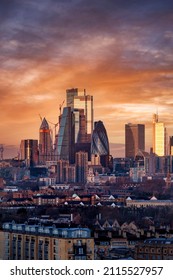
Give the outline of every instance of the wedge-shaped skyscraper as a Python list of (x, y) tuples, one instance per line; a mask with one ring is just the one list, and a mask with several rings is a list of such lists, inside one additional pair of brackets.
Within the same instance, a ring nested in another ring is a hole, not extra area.
[(66, 160), (70, 162), (70, 163), (74, 163), (75, 160), (74, 157), (74, 115), (70, 107), (64, 107), (63, 112), (61, 116), (59, 131), (58, 135), (58, 139), (57, 148), (56, 152), (58, 160)]

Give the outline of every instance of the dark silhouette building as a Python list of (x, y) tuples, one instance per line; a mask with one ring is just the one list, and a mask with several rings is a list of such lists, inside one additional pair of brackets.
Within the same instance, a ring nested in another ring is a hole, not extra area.
[(76, 182), (79, 183), (86, 183), (87, 179), (88, 167), (88, 156), (87, 152), (80, 151), (76, 153), (75, 157), (76, 173)]
[(38, 163), (38, 140), (28, 139), (23, 139), (25, 140), (21, 140), (20, 149), (20, 159), (25, 161), (25, 163), (27, 167), (31, 167), (37, 165)]
[(169, 139), (169, 155), (173, 156), (173, 136), (170, 136)]
[(145, 126), (142, 124), (133, 124), (129, 123), (125, 125), (125, 157), (131, 158), (135, 158), (135, 157), (139, 150), (145, 151)]

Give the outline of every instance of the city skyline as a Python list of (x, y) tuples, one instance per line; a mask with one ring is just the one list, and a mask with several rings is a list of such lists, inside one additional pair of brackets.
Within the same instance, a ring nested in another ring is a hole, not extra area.
[(125, 123), (145, 123), (146, 133), (146, 151), (152, 146), (152, 116), (158, 110), (159, 120), (165, 123), (169, 136), (173, 135), (172, 107), (173, 103), (172, 92), (173, 78), (173, 57), (172, 53), (173, 41), (172, 21), (173, 17), (173, 5), (172, 1), (129, 1), (125, 0), (119, 1), (93, 0), (92, 2), (84, 0), (62, 1), (47, 0), (37, 1), (4, 1), (0, 2), (1, 38), (0, 50), (1, 72), (0, 84), (1, 106), (0, 115), (1, 121), (0, 126), (1, 132), (0, 143), (4, 144), (4, 155), (16, 156), (22, 139), (39, 139), (40, 115), (53, 123), (58, 123), (59, 108), (66, 96), (66, 89), (76, 87), (83, 90), (94, 97), (94, 121), (102, 121), (107, 131), (112, 155), (124, 155), (125, 131)]

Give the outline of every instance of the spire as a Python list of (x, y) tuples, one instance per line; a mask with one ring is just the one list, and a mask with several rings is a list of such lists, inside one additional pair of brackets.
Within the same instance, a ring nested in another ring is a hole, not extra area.
[(49, 129), (49, 126), (47, 121), (44, 117), (43, 120), (41, 124), (40, 129)]
[(153, 115), (153, 123), (158, 123), (158, 113), (154, 114)]

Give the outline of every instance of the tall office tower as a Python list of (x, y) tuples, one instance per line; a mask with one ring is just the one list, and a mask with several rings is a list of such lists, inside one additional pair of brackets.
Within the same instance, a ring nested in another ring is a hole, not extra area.
[(86, 152), (80, 151), (76, 153), (75, 156), (76, 173), (76, 182), (79, 183), (85, 183), (87, 181), (88, 165), (88, 153)]
[(74, 163), (73, 165), (69, 165), (68, 170), (68, 183), (75, 183), (76, 181), (76, 167)]
[(62, 160), (58, 160), (57, 163), (57, 177), (56, 179), (57, 183), (75, 183), (76, 181), (76, 179), (75, 164), (70, 165), (69, 162), (70, 161)]
[(84, 151), (88, 153), (88, 158), (90, 161), (91, 157), (91, 136), (93, 129), (93, 96), (87, 95), (85, 90), (83, 91), (79, 91), (78, 88), (74, 88), (70, 89), (66, 89), (66, 106), (71, 108), (71, 112), (72, 111), (74, 116), (75, 134), (75, 142), (74, 147), (75, 153), (80, 151)]
[(74, 137), (75, 133), (74, 129), (74, 115), (70, 107), (64, 107), (63, 110), (63, 114), (62, 112), (61, 119), (59, 129), (57, 145), (56, 149), (56, 153), (58, 160), (65, 160), (69, 161), (70, 165), (72, 163), (74, 163), (74, 141), (75, 141)]
[(84, 114), (84, 110), (82, 109), (74, 109), (73, 112), (74, 116), (75, 128), (75, 144), (80, 143), (86, 143), (87, 139), (87, 135), (86, 130), (87, 130), (86, 125), (86, 118)]
[(92, 136), (91, 148), (91, 152), (92, 154), (103, 155), (109, 155), (109, 143), (107, 134), (106, 130), (102, 121), (99, 121), (94, 123), (94, 128)]
[(89, 139), (88, 135), (86, 131), (87, 130), (86, 125), (86, 118), (84, 114), (84, 110), (82, 109), (74, 109), (73, 111), (75, 123), (75, 153), (80, 151), (84, 151), (88, 153), (88, 159), (89, 161), (91, 157), (90, 154), (91, 146), (91, 142)]
[(159, 122), (158, 118), (158, 114), (154, 114), (153, 117), (153, 152), (158, 156), (165, 156), (166, 154), (166, 130), (165, 126), (163, 122)]
[(129, 123), (125, 125), (125, 157), (130, 158), (135, 158), (135, 157), (139, 150), (145, 151), (145, 126), (142, 124), (133, 124)]
[(88, 137), (89, 135), (89, 140), (90, 140), (93, 129), (93, 96), (87, 95), (84, 91), (84, 96), (82, 96), (74, 97), (74, 108), (81, 109), (85, 110), (84, 111), (85, 116), (86, 120), (86, 126), (87, 132), (86, 130)]
[[(103, 167), (108, 167), (109, 165), (109, 153), (110, 155), (109, 148), (109, 143), (107, 134), (106, 130), (102, 121), (99, 121), (94, 123), (94, 128), (92, 136), (91, 147), (91, 153), (93, 160), (96, 156), (100, 158), (100, 162)], [(93, 156), (94, 154), (94, 158)]]
[(173, 156), (173, 136), (170, 136), (169, 139), (169, 155)]
[(93, 130), (93, 96), (89, 95), (87, 95), (85, 89), (84, 92), (78, 92), (80, 91), (76, 88), (74, 89), (68, 89), (66, 92), (66, 101), (67, 107), (71, 107), (72, 111), (74, 109), (83, 109), (84, 111), (85, 118), (86, 124), (86, 132), (89, 138), (89, 140), (91, 139), (91, 135)]
[(78, 88), (73, 88), (71, 89), (67, 89), (66, 92), (66, 106), (68, 107), (72, 107), (70, 108), (74, 109), (74, 97), (78, 96)]
[(38, 164), (38, 140), (28, 139), (24, 140), (21, 140), (20, 149), (20, 159), (25, 161), (27, 167), (34, 166)]
[(68, 175), (69, 161), (65, 160), (58, 160), (57, 163), (57, 183), (63, 183), (68, 182)]
[(52, 160), (53, 148), (52, 142), (51, 129), (49, 127), (47, 120), (44, 118), (42, 121), (39, 131), (39, 163), (41, 164), (45, 164), (46, 161)]

